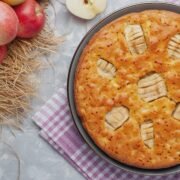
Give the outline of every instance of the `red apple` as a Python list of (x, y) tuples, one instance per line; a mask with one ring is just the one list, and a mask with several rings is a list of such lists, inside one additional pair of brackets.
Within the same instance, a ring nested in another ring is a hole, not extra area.
[(15, 6), (20, 4), (24, 2), (26, 0), (0, 0), (12, 6)]
[(4, 59), (7, 55), (7, 46), (3, 45), (5, 46), (0, 46), (0, 65), (2, 63)]
[(17, 36), (23, 38), (31, 38), (37, 35), (42, 29), (45, 23), (45, 14), (43, 8), (34, 0), (26, 0), (25, 2), (15, 7), (14, 8), (15, 11), (19, 19), (19, 27)]
[(0, 46), (3, 45), (7, 44), (13, 40), (16, 36), (17, 34), (18, 26), (19, 22), (16, 14), (12, 8), (8, 5), (5, 3), (0, 1)]

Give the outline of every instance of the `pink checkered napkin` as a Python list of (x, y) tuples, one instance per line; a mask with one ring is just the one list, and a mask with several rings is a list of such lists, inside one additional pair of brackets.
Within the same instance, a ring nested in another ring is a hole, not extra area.
[(180, 174), (165, 176), (167, 177), (157, 176), (153, 177), (140, 175), (129, 173), (123, 170), (119, 169), (108, 163), (102, 159), (87, 145), (79, 134), (73, 121), (69, 109), (67, 99), (66, 90), (65, 88), (61, 88), (41, 109), (33, 118), (35, 122), (41, 129), (40, 135), (60, 153), (64, 158), (88, 180), (117, 180), (115, 179), (124, 180), (130, 179), (137, 180), (149, 180), (153, 178), (155, 180), (162, 180), (166, 179), (169, 180), (176, 179), (180, 179)]

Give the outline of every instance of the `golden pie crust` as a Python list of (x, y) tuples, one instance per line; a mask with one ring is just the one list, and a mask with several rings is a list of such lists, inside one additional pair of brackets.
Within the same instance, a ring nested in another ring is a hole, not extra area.
[(74, 87), (76, 107), (79, 115), (84, 127), (97, 145), (111, 157), (126, 164), (142, 168), (151, 169), (156, 169), (169, 167), (180, 164), (180, 109), (179, 105), (180, 99), (180, 15), (169, 11), (149, 10), (138, 13), (129, 14), (114, 21), (104, 27), (94, 35), (85, 48), (81, 56), (76, 73)]

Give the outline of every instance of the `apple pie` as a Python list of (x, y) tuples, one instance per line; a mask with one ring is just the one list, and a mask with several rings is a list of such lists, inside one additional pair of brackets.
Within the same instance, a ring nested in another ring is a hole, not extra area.
[(132, 166), (149, 169), (159, 169), (179, 165), (180, 161), (180, 15), (169, 11), (153, 10), (149, 10), (138, 13), (133, 13), (119, 18), (100, 29), (91, 39), (84, 49), (79, 61), (76, 73), (74, 85), (75, 102), (78, 114), (85, 129), (96, 144), (107, 154), (111, 157), (121, 162)]

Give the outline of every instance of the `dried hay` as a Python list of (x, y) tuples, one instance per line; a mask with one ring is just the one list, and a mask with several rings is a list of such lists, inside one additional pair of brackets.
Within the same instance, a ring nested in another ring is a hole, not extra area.
[[(4, 61), (0, 66), (0, 126), (4, 125), (12, 127), (20, 128), (21, 126), (23, 117), (25, 113), (30, 107), (30, 102), (31, 98), (35, 95), (36, 89), (36, 84), (30, 80), (29, 75), (36, 71), (40, 69), (42, 63), (39, 58), (43, 55), (47, 55), (52, 52), (54, 52), (58, 45), (62, 40), (62, 38), (56, 37), (50, 29), (48, 25), (46, 25), (42, 32), (36, 37), (32, 39), (17, 39), (12, 43), (10, 44), (7, 58)], [(44, 7), (47, 7), (48, 1), (46, 0), (41, 2)]]

